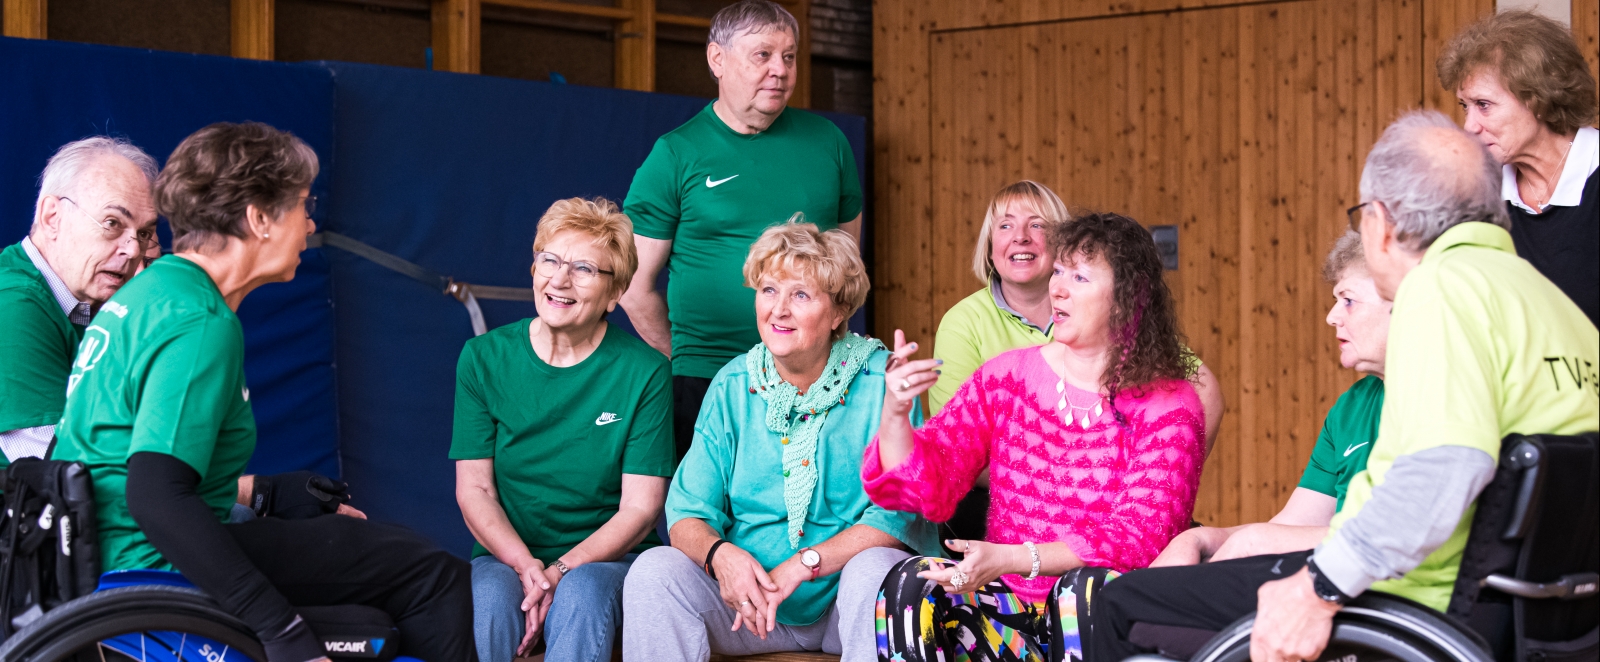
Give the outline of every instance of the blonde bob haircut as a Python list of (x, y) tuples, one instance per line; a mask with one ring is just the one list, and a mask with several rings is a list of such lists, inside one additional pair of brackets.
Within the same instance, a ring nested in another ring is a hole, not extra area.
[(1597, 112), (1596, 82), (1571, 31), (1563, 24), (1529, 11), (1517, 10), (1496, 13), (1472, 24), (1456, 35), (1445, 45), (1436, 62), (1438, 78), (1445, 91), (1456, 92), (1465, 80), (1481, 69), (1487, 69), (1548, 128), (1558, 134), (1565, 135), (1589, 124)]
[[(557, 236), (565, 232), (577, 232), (589, 238), (591, 245), (602, 249), (611, 260), (611, 295), (619, 295), (629, 285), (638, 265), (632, 221), (612, 202), (600, 196), (593, 199), (573, 198), (558, 200), (539, 219), (532, 251), (542, 251)], [(537, 268), (530, 266), (530, 274)]]
[[(1062, 200), (1050, 188), (1031, 180), (1021, 180), (1003, 188), (993, 196), (988, 206), (983, 223), (979, 232), (973, 259), (973, 273), (986, 285), (991, 282), (996, 272), (992, 259), (992, 237), (997, 220), (1004, 217), (1006, 207), (1013, 201), (1022, 201), (1033, 209), (1046, 223), (1047, 227), (1071, 220), (1070, 214)], [(1049, 252), (1041, 244), (1040, 258)]]
[[(762, 276), (793, 277), (814, 282), (827, 293), (835, 306), (847, 320), (865, 303), (870, 286), (856, 241), (848, 232), (836, 229), (824, 232), (814, 224), (803, 222), (803, 215), (797, 213), (785, 223), (769, 227), (751, 247), (743, 268), (745, 285), (753, 289), (758, 287)], [(836, 340), (848, 333), (848, 323), (842, 323), (833, 329), (832, 338)]]

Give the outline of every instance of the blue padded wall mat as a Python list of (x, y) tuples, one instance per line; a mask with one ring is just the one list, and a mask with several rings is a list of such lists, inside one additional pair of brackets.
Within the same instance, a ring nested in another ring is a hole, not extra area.
[[(658, 137), (687, 120), (708, 103), (706, 99), (355, 64), (325, 63), (335, 74), (335, 196), (328, 228), (456, 279), (480, 285), (530, 287), (531, 246), (538, 217), (557, 198), (603, 196), (622, 203), (635, 172)], [(331, 250), (336, 306), (343, 465), (361, 506), (375, 519), (401, 522), (428, 535), (454, 553), (466, 555), (472, 543), (454, 498), (454, 468), (449, 459), (456, 363), (463, 343), (473, 334), (462, 304), (417, 282), (343, 251)], [(482, 302), (488, 329), (536, 315), (532, 302)], [(864, 118), (828, 114), (844, 131), (864, 165)], [(624, 330), (633, 331), (620, 309), (609, 318)]]
[[(333, 82), (328, 69), (314, 65), (275, 63), (49, 41), (0, 38), (0, 155), (0, 245), (19, 242), (31, 225), (40, 172), (51, 154), (64, 143), (98, 133), (127, 137), (162, 163), (184, 137), (211, 122), (257, 120), (294, 132), (317, 151), (324, 172), (313, 185), (313, 194), (328, 202), (333, 150)], [(246, 340), (246, 372), (259, 429), (259, 443), (249, 470), (262, 473), (309, 469), (330, 475), (340, 474), (334, 378), (334, 323), (328, 262), (320, 249), (308, 250), (293, 282), (264, 286), (247, 297), (239, 312)]]

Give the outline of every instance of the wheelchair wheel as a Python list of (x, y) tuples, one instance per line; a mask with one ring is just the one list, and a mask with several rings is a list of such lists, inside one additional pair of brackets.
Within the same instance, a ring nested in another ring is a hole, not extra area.
[[(1440, 613), (1408, 600), (1370, 592), (1347, 605), (1335, 617), (1330, 640), (1318, 662), (1437, 662), (1495, 662), (1480, 638), (1461, 628)], [(1248, 662), (1250, 658), (1250, 635), (1254, 619), (1253, 614), (1231, 624), (1195, 655), (1190, 662)]]
[(265, 661), (265, 653), (253, 634), (241, 621), (220, 609), (215, 602), (196, 589), (156, 585), (146, 585), (100, 591), (58, 607), (14, 635), (0, 647), (0, 660), (23, 662), (72, 662), (92, 660), (185, 660), (205, 662)]

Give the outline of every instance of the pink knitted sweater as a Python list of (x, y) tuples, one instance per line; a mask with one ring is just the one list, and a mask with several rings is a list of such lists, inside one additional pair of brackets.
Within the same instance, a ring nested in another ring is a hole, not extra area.
[[(880, 463), (877, 438), (866, 448), (862, 473), (867, 495), (881, 507), (921, 514), (933, 521), (947, 521), (984, 468), (990, 468), (991, 503), (987, 518), (987, 541), (1006, 544), (1064, 542), (1087, 566), (1108, 567), (1123, 572), (1147, 566), (1175, 535), (1188, 528), (1205, 456), (1203, 410), (1193, 387), (1182, 379), (1145, 385), (1142, 393), (1123, 391), (1115, 403), (1128, 422), (1125, 430), (1109, 407), (1086, 430), (1057, 411), (1059, 378), (1043, 359), (1039, 346), (1010, 351), (985, 363), (956, 393), (937, 416), (915, 432), (913, 452), (903, 463), (886, 472)], [(1057, 578), (1042, 575), (1032, 581), (1009, 574), (1002, 579), (1023, 601), (1044, 601)], [(1094, 395), (1067, 387), (1076, 405), (1092, 400)]]

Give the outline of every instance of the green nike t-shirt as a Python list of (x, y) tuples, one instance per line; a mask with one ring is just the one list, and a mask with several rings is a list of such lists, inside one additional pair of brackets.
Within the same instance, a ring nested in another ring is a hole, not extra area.
[(801, 110), (787, 108), (767, 130), (753, 135), (738, 134), (724, 123), (708, 104), (698, 115), (658, 140), (631, 184), (623, 209), (641, 236), (674, 241), (668, 263), (670, 278), (666, 297), (671, 327), (673, 375), (713, 378), (726, 362), (743, 354), (760, 341), (754, 314), (754, 291), (744, 286), (742, 268), (751, 245), (768, 226), (784, 222), (797, 212), (825, 231), (856, 219), (864, 204), (853, 153), (843, 133), (829, 119)]
[(1370, 375), (1358, 381), (1342, 394), (1327, 414), (1323, 427), (1298, 486), (1336, 498), (1336, 510), (1342, 507), (1350, 480), (1358, 473), (1366, 468), (1367, 458), (1377, 437), (1384, 396), (1383, 379)]
[[(0, 251), (0, 320), (4, 320), (4, 331), (0, 333), (0, 432), (55, 424), (59, 421), (65, 404), (67, 379), (75, 349), (82, 338), (84, 328), (70, 323), (43, 276), (19, 242)], [(0, 452), (0, 471), (10, 466), (4, 454)]]
[(243, 369), (244, 345), (240, 323), (206, 272), (193, 262), (171, 255), (162, 257), (117, 292), (100, 310), (84, 333), (68, 382), (66, 408), (57, 430), (58, 441), (52, 459), (84, 462), (92, 475), (96, 499), (103, 570), (144, 568), (171, 569), (129, 514), (126, 501), (127, 460), (137, 452), (158, 452), (178, 458), (200, 474), (198, 493), (220, 521), (225, 521), (237, 496), (237, 482), (256, 446), (256, 428)]
[[(532, 555), (548, 565), (596, 531), (619, 511), (622, 474), (670, 477), (675, 467), (670, 364), (664, 356), (638, 339), (612, 327), (589, 357), (571, 367), (554, 367), (538, 357), (529, 340), (530, 318), (493, 330), (466, 343), (458, 363), (453, 432), (449, 456), (452, 460), (493, 459), (495, 481), (501, 507)], [(654, 530), (631, 551), (639, 552), (661, 543)], [(480, 544), (474, 543), (473, 558), (490, 553)]]

